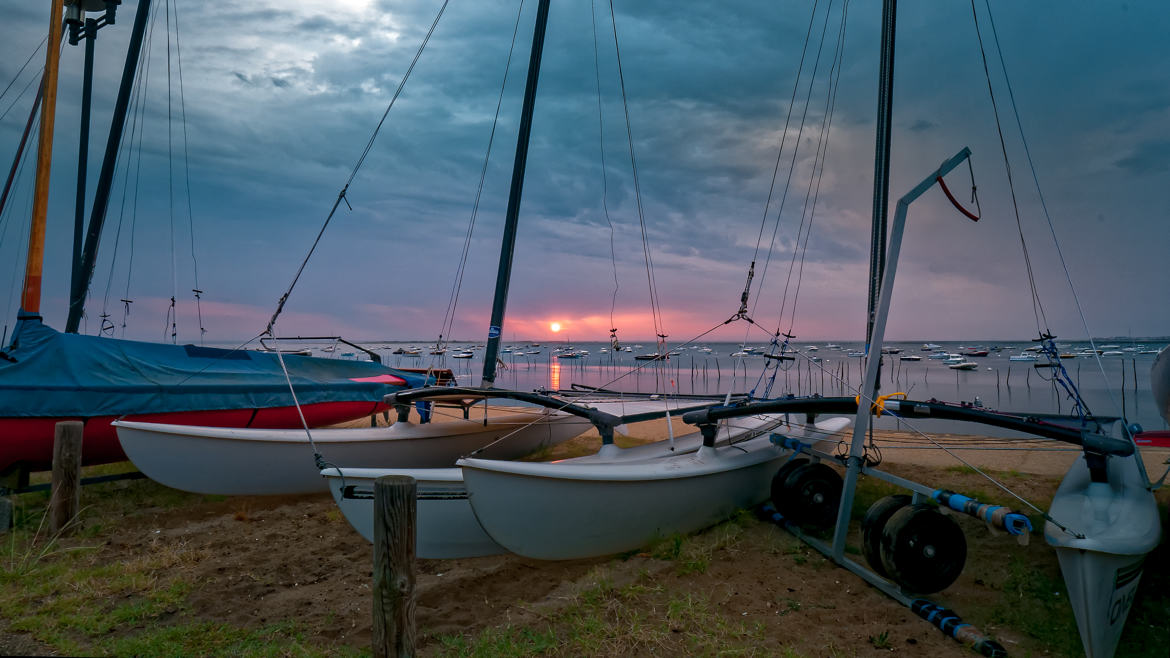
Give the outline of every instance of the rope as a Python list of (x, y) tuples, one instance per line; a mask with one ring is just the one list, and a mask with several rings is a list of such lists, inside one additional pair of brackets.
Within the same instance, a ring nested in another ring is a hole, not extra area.
[(311, 247), (299, 267), (289, 287), (279, 300), (276, 309), (268, 323), (266, 332), (271, 334), (275, 323), (319, 243), (321, 238), (338, 208), (343, 201), (349, 206), (346, 196), (347, 191), (371, 150), (380, 131), (391, 109), (401, 93), (416, 64), (434, 32), (450, 0), (444, 0), (423, 40), (417, 50), (381, 117), (347, 178)]

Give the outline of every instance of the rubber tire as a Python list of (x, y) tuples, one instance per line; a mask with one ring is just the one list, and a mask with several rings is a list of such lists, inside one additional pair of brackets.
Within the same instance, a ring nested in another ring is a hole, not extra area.
[(771, 483), (771, 498), (773, 505), (782, 515), (787, 516), (784, 512), (784, 502), (786, 498), (786, 492), (784, 487), (784, 483), (788, 476), (796, 469), (808, 464), (809, 460), (806, 458), (794, 458), (785, 463), (774, 476)]
[(799, 526), (822, 529), (833, 525), (838, 514), (843, 481), (841, 477), (834, 469), (823, 463), (807, 463), (790, 472), (784, 482), (784, 507), (779, 511)]
[(913, 496), (902, 494), (883, 497), (870, 506), (863, 518), (861, 526), (863, 554), (870, 567), (878, 574), (884, 577), (890, 578), (881, 560), (881, 544), (884, 529), (891, 516), (901, 509), (911, 504)]
[(962, 572), (967, 552), (965, 536), (956, 522), (930, 505), (920, 504), (902, 508), (890, 516), (883, 530), (880, 553), (884, 569), (890, 578), (908, 592), (928, 594), (940, 591), (951, 585)]

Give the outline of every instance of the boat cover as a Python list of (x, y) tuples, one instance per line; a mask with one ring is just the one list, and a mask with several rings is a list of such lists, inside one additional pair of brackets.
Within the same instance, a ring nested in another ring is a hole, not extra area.
[[(20, 321), (10, 347), (0, 354), (0, 417), (95, 417), (221, 409), (284, 407), (294, 403), (276, 354), (247, 350), (232, 350), (191, 345), (160, 344), (58, 332), (37, 319)], [(283, 357), (300, 405), (340, 401), (379, 401), (390, 392), (422, 385), (427, 377), (395, 370), (376, 363), (287, 355)]]

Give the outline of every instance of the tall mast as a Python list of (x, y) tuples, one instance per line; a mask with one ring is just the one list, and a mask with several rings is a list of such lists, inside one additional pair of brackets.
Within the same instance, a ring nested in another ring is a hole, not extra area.
[(49, 34), (46, 50), (46, 60), (43, 84), (42, 114), (39, 132), (37, 165), (34, 192), (34, 200), (26, 263), (26, 269), (21, 300), (21, 316), (38, 316), (40, 311), (41, 289), (44, 255), (44, 247), (52, 150), (59, 58), (59, 49), (62, 33), (63, 0), (51, 0)]
[(888, 216), (889, 172), (893, 91), (896, 0), (884, 0), (883, 7), (876, 135), (870, 269), (870, 279), (868, 295), (866, 339), (866, 351), (868, 352), (874, 327), (876, 307), (885, 266)]
[(540, 0), (538, 6), (520, 122), (502, 245), (483, 369), (482, 386), (491, 387), (496, 379), (496, 363), (498, 358), (515, 244), (518, 214), (522, 191), (530, 133), (550, 0)]
[(118, 95), (116, 99), (110, 130), (95, 193), (93, 205), (83, 247), (74, 263), (74, 274), (72, 278), (69, 310), (65, 330), (72, 333), (78, 331), (88, 289), (93, 275), (96, 262), (96, 252), (105, 220), (117, 158), (118, 148), (121, 142), (131, 93), (151, 4), (151, 0), (139, 0), (128, 48)]

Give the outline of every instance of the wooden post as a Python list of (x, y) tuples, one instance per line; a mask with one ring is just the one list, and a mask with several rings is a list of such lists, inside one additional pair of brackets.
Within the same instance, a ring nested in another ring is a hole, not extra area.
[(80, 505), (80, 477), (82, 450), (82, 439), (84, 424), (79, 421), (62, 421), (55, 424), (50, 505), (50, 533), (64, 533), (77, 516)]
[(407, 476), (383, 476), (375, 480), (374, 495), (375, 516), (374, 529), (373, 655), (377, 658), (393, 656), (413, 656), (415, 652), (415, 610), (416, 480)]

